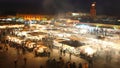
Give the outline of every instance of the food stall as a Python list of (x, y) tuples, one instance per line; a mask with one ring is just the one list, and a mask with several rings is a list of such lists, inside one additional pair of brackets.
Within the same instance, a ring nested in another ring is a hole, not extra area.
[(34, 50), (35, 56), (48, 56), (49, 51), (50, 52), (48, 48), (45, 46), (41, 45), (37, 45), (36, 49), (35, 47)]

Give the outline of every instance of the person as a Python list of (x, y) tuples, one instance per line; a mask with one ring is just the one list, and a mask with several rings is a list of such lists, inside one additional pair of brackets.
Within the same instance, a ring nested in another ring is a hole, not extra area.
[(23, 46), (22, 51), (23, 55), (26, 53), (25, 48)]
[(24, 62), (26, 66), (27, 59), (28, 58), (24, 57)]
[(8, 46), (6, 46), (6, 51), (8, 51)]
[(46, 64), (47, 68), (51, 67), (50, 66), (50, 61), (51, 63), (50, 57), (46, 62)]
[(88, 68), (88, 64), (86, 63), (84, 63), (84, 68)]
[(93, 68), (93, 59), (91, 58), (88, 60), (89, 64), (89, 68)]
[(70, 51), (69, 56), (69, 57), (71, 61), (71, 57), (72, 53)]
[(38, 56), (37, 50), (35, 50), (34, 53), (35, 53), (35, 57)]
[(66, 51), (67, 50), (63, 50), (63, 53), (65, 57)]
[(64, 64), (64, 59), (61, 57), (59, 57), (58, 66), (59, 68), (63, 68)]
[(74, 62), (73, 61), (72, 68), (76, 68), (76, 63)]
[(56, 68), (57, 68), (57, 62), (55, 58), (53, 58), (52, 63), (53, 67)]
[(79, 62), (79, 67), (77, 68), (82, 68), (82, 64), (80, 63)]
[(50, 54), (51, 54), (49, 50), (47, 55), (49, 59), (50, 58)]
[(17, 68), (17, 59), (14, 60), (15, 68)]
[(62, 47), (60, 50), (60, 56), (62, 56)]
[(40, 64), (40, 68), (43, 68), (42, 64), (41, 66)]
[(67, 62), (67, 64), (66, 68), (70, 68), (71, 66), (71, 62)]
[(47, 53), (45, 49), (43, 53), (45, 57), (46, 55), (47, 57)]

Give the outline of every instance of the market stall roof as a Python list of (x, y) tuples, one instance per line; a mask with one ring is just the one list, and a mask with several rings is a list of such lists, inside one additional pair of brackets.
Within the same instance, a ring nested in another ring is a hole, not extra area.
[(39, 44), (39, 48), (48, 48), (46, 46), (40, 45)]
[(84, 43), (82, 43), (76, 40), (63, 40), (65, 41), (61, 41), (60, 43), (68, 45), (74, 47), (78, 47), (84, 45)]
[(40, 35), (44, 35), (48, 33), (40, 32), (33, 32), (28, 34), (31, 34), (29, 35), (35, 36)]

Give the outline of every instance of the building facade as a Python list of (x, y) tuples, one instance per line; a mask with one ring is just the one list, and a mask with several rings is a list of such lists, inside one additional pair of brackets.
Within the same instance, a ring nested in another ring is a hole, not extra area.
[(54, 17), (54, 15), (44, 15), (32, 14), (16, 14), (16, 17), (21, 18), (23, 18), (25, 20), (39, 20), (37, 21), (44, 19), (49, 19)]
[(96, 17), (96, 2), (94, 2), (91, 4), (90, 13), (91, 17), (94, 18)]

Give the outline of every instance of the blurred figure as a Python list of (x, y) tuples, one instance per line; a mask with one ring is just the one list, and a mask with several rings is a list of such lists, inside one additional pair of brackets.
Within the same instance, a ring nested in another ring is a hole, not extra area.
[(43, 68), (42, 64), (41, 66), (40, 64), (40, 68)]
[(66, 54), (66, 50), (63, 50), (64, 57)]
[(62, 56), (62, 47), (60, 50), (60, 56)]
[(88, 64), (86, 63), (84, 63), (83, 68), (88, 68)]
[(79, 67), (77, 68), (82, 68), (82, 64), (80, 63), (79, 62)]
[(24, 63), (26, 66), (27, 59), (28, 58), (24, 57)]
[(70, 51), (69, 56), (69, 57), (71, 61), (71, 57), (72, 53)]
[(76, 63), (74, 61), (71, 66), (71, 68), (76, 68)]
[(18, 60), (16, 58), (14, 61), (15, 68), (17, 68), (17, 64)]

